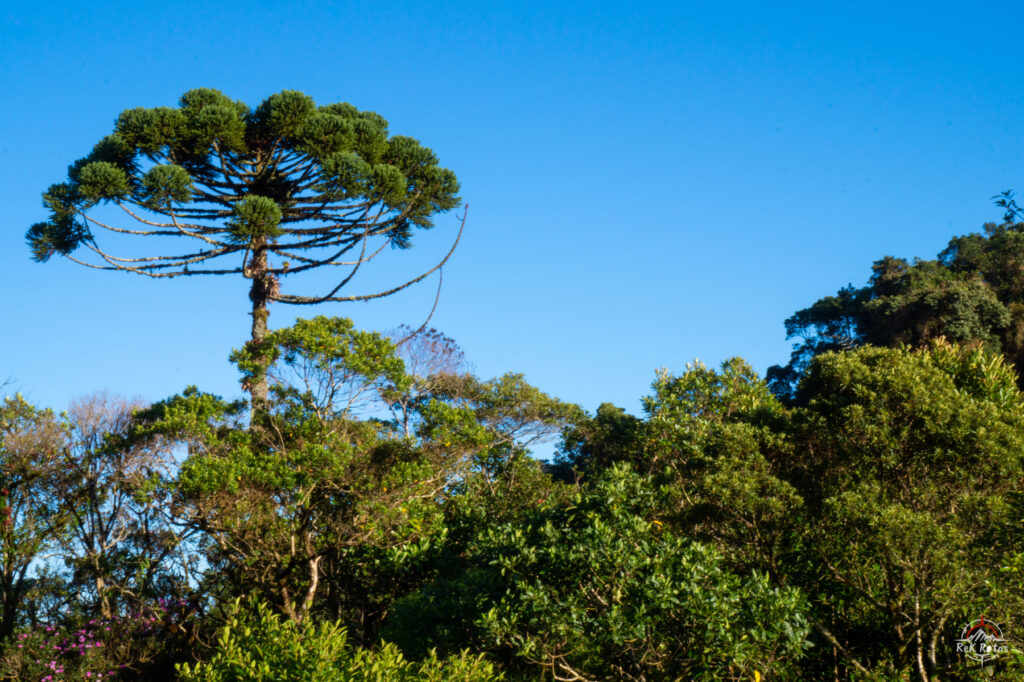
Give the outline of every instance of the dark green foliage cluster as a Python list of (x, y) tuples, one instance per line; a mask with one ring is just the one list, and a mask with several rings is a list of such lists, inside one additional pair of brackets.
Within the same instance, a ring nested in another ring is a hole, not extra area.
[[(874, 263), (869, 283), (863, 288), (846, 287), (786, 319), (787, 337), (799, 339), (788, 365), (769, 368), (767, 380), (777, 394), (792, 400), (798, 382), (813, 358), (825, 352), (846, 350), (863, 345), (895, 346), (903, 343), (917, 348), (939, 338), (962, 344), (983, 344), (1006, 355), (1018, 367), (1024, 360), (1024, 278), (1021, 274), (1024, 263), (1024, 223), (985, 224), (984, 232), (955, 237), (935, 260), (910, 262), (888, 256)], [(1008, 221), (1018, 216), (1009, 213)]]
[[(679, 375), (659, 371), (641, 419), (605, 403), (594, 416), (540, 392), (515, 373), (484, 382), (461, 370), (461, 351), (433, 329), (397, 343), (338, 318), (317, 317), (274, 332), (231, 355), (246, 383), (264, 375), (272, 389), (257, 411), (192, 388), (145, 409), (112, 409), (106, 401), (83, 404), (61, 417), (9, 398), (0, 419), (4, 528), (3, 669), (35, 670), (19, 644), (112, 625), (116, 632), (147, 632), (107, 643), (101, 654), (83, 649), (54, 658), (44, 674), (99, 672), (116, 679), (637, 680), (968, 679), (977, 664), (955, 651), (958, 629), (981, 614), (1004, 625), (1009, 650), (986, 665), (1004, 679), (1020, 679), (1021, 577), (1024, 565), (1024, 401), (1013, 367), (990, 349), (935, 340), (921, 349), (872, 347), (820, 354), (809, 363), (792, 406), (781, 402), (745, 362), (734, 358), (715, 370), (696, 362)], [(544, 465), (529, 456), (529, 443), (560, 433), (564, 436), (557, 461)], [(161, 457), (180, 445), (188, 455), (176, 465)], [(64, 556), (64, 567), (36, 563), (43, 554)], [(120, 530), (103, 536), (85, 517)]]
[(620, 465), (599, 476), (591, 487), (577, 492), (563, 505), (543, 507), (523, 523), (500, 525), (482, 538), (480, 550), (504, 578), (507, 586), (496, 605), (482, 615), (484, 631), (519, 657), (547, 668), (552, 676), (631, 680), (662, 679), (750, 679), (757, 670), (792, 671), (792, 663), (800, 659), (808, 633), (804, 599), (798, 589), (773, 587), (765, 575), (755, 572), (742, 577), (731, 571), (715, 548), (682, 538), (657, 517), (665, 514), (666, 504), (648, 481)]

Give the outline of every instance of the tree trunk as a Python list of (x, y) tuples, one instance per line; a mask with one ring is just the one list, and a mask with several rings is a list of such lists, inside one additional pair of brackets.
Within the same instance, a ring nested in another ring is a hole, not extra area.
[(20, 591), (18, 583), (5, 575), (2, 604), (0, 604), (0, 654), (5, 649), (6, 645), (10, 643), (14, 636)]
[[(268, 303), (270, 299), (272, 284), (272, 277), (267, 273), (268, 265), (265, 243), (261, 241), (252, 247), (252, 259), (247, 269), (247, 274), (252, 280), (249, 297), (252, 303), (252, 314), (251, 343), (258, 343), (264, 339), (268, 330), (267, 320), (269, 316)], [(268, 393), (268, 385), (266, 375), (264, 370), (249, 387), (252, 401), (252, 413), (255, 414), (257, 408), (266, 404)]]
[(113, 618), (113, 612), (110, 601), (107, 588), (104, 577), (99, 574), (100, 568), (94, 560), (94, 569), (97, 573), (94, 582), (94, 587), (98, 595), (100, 614), (102, 618), (109, 620)]

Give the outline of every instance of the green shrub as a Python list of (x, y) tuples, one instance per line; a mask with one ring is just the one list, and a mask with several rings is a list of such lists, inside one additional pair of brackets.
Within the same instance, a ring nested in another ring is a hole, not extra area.
[(659, 518), (658, 496), (648, 480), (617, 464), (576, 496), (568, 506), (545, 509), (525, 523), (504, 525), (490, 531), (483, 544), (509, 585), (501, 601), (481, 618), (493, 641), (513, 652), (519, 660), (540, 665), (555, 679), (642, 680), (665, 679), (710, 680), (752, 679), (770, 670), (773, 679), (799, 679), (798, 663), (807, 645), (806, 598), (796, 589), (773, 587), (765, 574), (733, 574), (714, 547), (675, 536)]
[(266, 604), (256, 602), (242, 608), (237, 601), (235, 611), (221, 631), (215, 653), (208, 661), (178, 666), (179, 678), (185, 682), (228, 682), (284, 680), (300, 680), (307, 682), (400, 682), (405, 680), (483, 682), (503, 679), (486, 660), (465, 653), (440, 660), (433, 652), (422, 662), (407, 661), (394, 645), (385, 643), (377, 650), (349, 647), (346, 630), (335, 623), (325, 622), (300, 624), (279, 618)]

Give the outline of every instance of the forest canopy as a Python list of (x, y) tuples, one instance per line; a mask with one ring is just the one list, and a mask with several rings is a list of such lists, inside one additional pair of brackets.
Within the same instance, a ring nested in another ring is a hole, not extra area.
[[(225, 354), (238, 370), (241, 400), (203, 391), (203, 377), (151, 405), (98, 392), (58, 412), (14, 394), (0, 401), (0, 680), (59, 680), (567, 680), (887, 680), (1024, 680), (1024, 289), (1024, 222), (1008, 194), (1005, 221), (953, 239), (934, 261), (881, 257), (864, 287), (846, 286), (786, 319), (786, 334), (797, 341), (789, 362), (760, 376), (743, 358), (656, 372), (640, 416), (605, 402), (593, 413), (547, 393), (514, 371), (492, 378), (475, 376), (457, 342), (436, 329), (362, 330), (345, 317), (315, 316), (270, 330), (267, 304), (371, 299), (337, 293), (383, 246), (409, 247), (412, 233), (459, 204), (456, 176), (414, 139), (390, 135), (384, 118), (341, 103), (318, 107), (302, 93), (283, 91), (252, 109), (213, 90), (192, 90), (173, 108), (128, 110), (105, 139), (43, 195), (51, 218), (30, 228), (27, 238), (38, 261), (84, 249), (101, 260), (91, 265), (157, 277), (233, 273), (252, 279), (253, 333)], [(123, 260), (100, 250), (93, 229), (108, 229), (91, 211), (101, 203), (160, 217), (130, 235), (202, 241), (198, 252)], [(282, 293), (278, 278), (329, 264), (351, 268), (334, 291), (318, 297)], [(558, 452), (550, 462), (533, 457), (535, 444), (554, 441)], [(233, 263), (221, 270), (202, 263), (223, 257)]]

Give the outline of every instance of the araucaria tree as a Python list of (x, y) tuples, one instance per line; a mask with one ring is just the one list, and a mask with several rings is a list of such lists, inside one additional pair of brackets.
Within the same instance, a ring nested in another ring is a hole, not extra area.
[[(434, 153), (409, 136), (389, 136), (387, 121), (374, 112), (362, 112), (349, 104), (316, 105), (311, 97), (293, 90), (272, 95), (254, 109), (211, 88), (186, 91), (176, 108), (134, 108), (119, 115), (113, 133), (103, 138), (86, 157), (70, 165), (67, 182), (52, 185), (42, 196), (51, 218), (29, 228), (26, 238), (37, 262), (58, 254), (88, 267), (129, 272), (155, 278), (202, 275), (240, 274), (251, 280), (252, 340), (259, 341), (266, 335), (269, 302), (303, 305), (323, 302), (368, 300), (392, 294), (424, 278), (444, 265), (452, 250), (434, 267), (385, 291), (355, 295), (340, 294), (362, 265), (379, 255), (385, 246), (409, 248), (414, 228), (431, 228), (433, 216), (459, 205), (459, 184), (453, 172), (440, 166)], [(285, 294), (279, 279), (324, 266), (342, 267), (337, 286), (319, 295)], [(150, 238), (157, 255), (114, 256), (99, 245), (96, 234), (106, 232)], [(110, 210), (93, 210), (104, 204), (121, 208), (123, 222), (110, 217)], [(254, 400), (266, 398), (266, 384), (252, 387)]]

